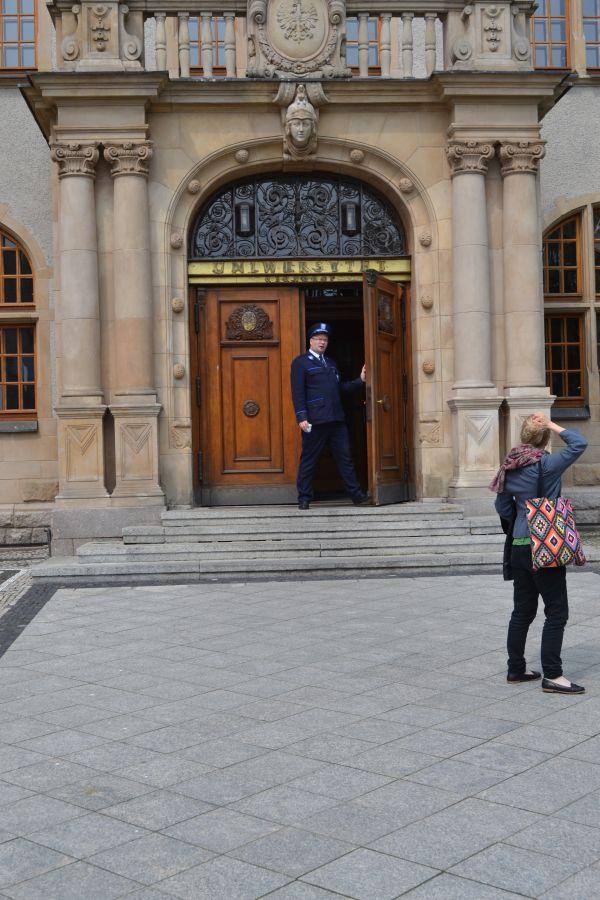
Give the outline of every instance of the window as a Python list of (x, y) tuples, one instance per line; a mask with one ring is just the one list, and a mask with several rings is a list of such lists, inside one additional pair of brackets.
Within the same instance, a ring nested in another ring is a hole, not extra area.
[(564, 221), (547, 233), (544, 239), (543, 246), (544, 292), (547, 297), (574, 297), (581, 294), (580, 235), (580, 220), (578, 215)]
[(600, 0), (582, 0), (583, 22), (583, 28), (586, 50), (586, 64), (588, 68), (600, 68)]
[(35, 364), (35, 325), (15, 325), (0, 325), (0, 416), (24, 414), (28, 415), (36, 411)]
[(576, 405), (584, 401), (585, 393), (583, 331), (583, 319), (581, 315), (568, 313), (546, 313), (545, 318), (545, 342), (547, 383), (551, 391), (563, 405)]
[(537, 0), (537, 8), (532, 20), (532, 49), (535, 68), (568, 68), (569, 64), (567, 0)]
[[(347, 64), (352, 70), (357, 72), (359, 68), (359, 49), (358, 44), (359, 22), (357, 17), (348, 17), (346, 21), (346, 60)], [(369, 17), (368, 22), (368, 61), (369, 71), (376, 74), (379, 70), (380, 66), (379, 50), (380, 40), (380, 32), (379, 17)]]
[(31, 267), (27, 256), (17, 243), (7, 234), (0, 230), (0, 306), (7, 306), (16, 307), (33, 303), (33, 279)]
[[(225, 17), (212, 16), (211, 27), (213, 43), (213, 74), (224, 74), (226, 70), (225, 49), (224, 43), (225, 35)], [(189, 23), (190, 49), (190, 68), (197, 71), (202, 70), (201, 47), (201, 21), (199, 16), (190, 16)]]
[(0, 69), (33, 69), (36, 65), (36, 33), (35, 0), (0, 0)]
[(595, 291), (596, 295), (600, 295), (600, 206), (593, 209), (593, 227), (594, 249), (594, 261), (595, 283)]

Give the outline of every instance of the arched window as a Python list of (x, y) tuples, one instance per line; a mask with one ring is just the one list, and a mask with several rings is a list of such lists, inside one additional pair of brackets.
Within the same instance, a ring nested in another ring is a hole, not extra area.
[(583, 31), (585, 40), (586, 52), (586, 65), (588, 69), (596, 69), (600, 68), (600, 0), (582, 0), (583, 22)]
[(532, 20), (531, 33), (533, 60), (536, 68), (566, 69), (570, 64), (569, 41), (569, 19), (568, 0), (537, 0), (537, 8)]
[(0, 229), (0, 306), (8, 306), (13, 308), (33, 304), (33, 278), (31, 266), (27, 255), (17, 242), (8, 234)]
[(30, 311), (34, 303), (33, 276), (30, 261), (25, 251), (13, 237), (0, 229), (0, 420), (36, 417), (36, 336), (34, 323), (11, 320), (2, 321), (2, 312), (12, 312), (22, 309)]
[(371, 187), (357, 180), (333, 175), (312, 173), (284, 175), (260, 176), (231, 184), (219, 190), (203, 207), (192, 231), (190, 254), (191, 259), (215, 258), (226, 259), (246, 258), (399, 257), (407, 253), (405, 232), (393, 207)]
[(36, 67), (36, 33), (35, 0), (0, 0), (0, 69), (32, 69)]
[(543, 245), (544, 293), (547, 298), (567, 297), (573, 299), (581, 295), (581, 277), (580, 216), (578, 214), (565, 219), (545, 234)]

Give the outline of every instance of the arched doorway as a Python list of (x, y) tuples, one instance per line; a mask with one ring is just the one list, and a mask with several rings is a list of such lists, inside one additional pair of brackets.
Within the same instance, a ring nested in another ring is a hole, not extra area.
[[(289, 375), (292, 358), (306, 349), (306, 329), (313, 321), (328, 321), (334, 330), (331, 352), (344, 378), (356, 378), (366, 358), (370, 376), (365, 396), (351, 402), (346, 411), (358, 475), (377, 503), (411, 498), (413, 493), (409, 451), (411, 423), (410, 396), (410, 265), (404, 228), (393, 207), (370, 186), (355, 179), (323, 173), (296, 173), (252, 177), (224, 186), (204, 203), (190, 233), (189, 261), (193, 397), (193, 429), (196, 501), (206, 505), (293, 502), (300, 437), (291, 402)], [(316, 498), (327, 499), (340, 495), (341, 485), (332, 460), (324, 458), (315, 482)]]

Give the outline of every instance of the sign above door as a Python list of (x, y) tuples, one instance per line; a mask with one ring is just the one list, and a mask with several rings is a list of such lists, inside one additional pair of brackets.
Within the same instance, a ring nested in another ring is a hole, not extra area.
[(188, 266), (189, 282), (193, 284), (238, 284), (251, 282), (273, 284), (349, 282), (360, 280), (363, 272), (370, 269), (376, 271), (391, 281), (404, 282), (410, 281), (411, 273), (411, 257), (387, 258), (305, 259), (207, 260), (190, 262)]

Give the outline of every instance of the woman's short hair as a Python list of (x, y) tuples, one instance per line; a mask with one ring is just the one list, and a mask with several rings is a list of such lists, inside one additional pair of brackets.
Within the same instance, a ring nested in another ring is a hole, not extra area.
[(521, 427), (520, 438), (522, 443), (531, 445), (536, 448), (543, 448), (548, 442), (550, 438), (550, 429), (542, 426), (535, 421), (533, 415), (529, 415), (524, 421)]

